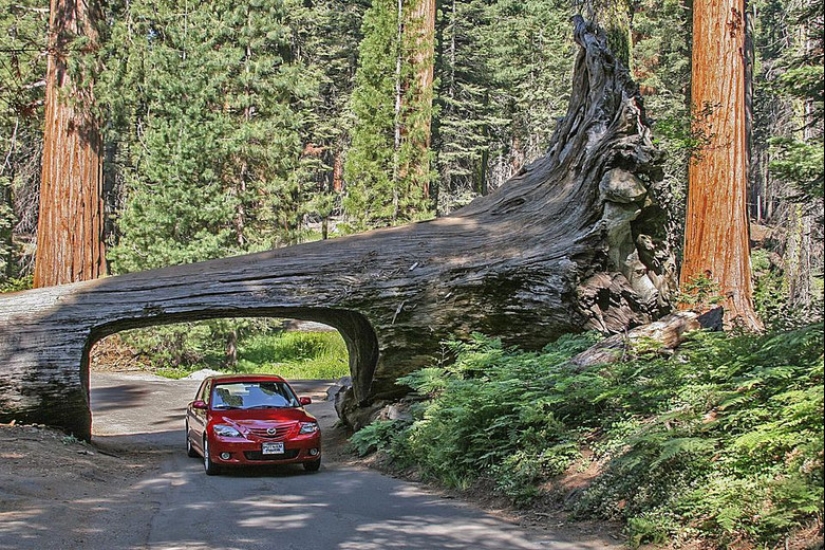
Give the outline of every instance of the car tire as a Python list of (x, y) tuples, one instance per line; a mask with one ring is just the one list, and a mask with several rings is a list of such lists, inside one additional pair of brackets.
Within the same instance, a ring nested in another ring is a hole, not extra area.
[(189, 436), (189, 426), (187, 421), (185, 426), (186, 434), (186, 445), (187, 457), (194, 458), (199, 456), (197, 452), (193, 446), (191, 440)]
[(211, 459), (211, 455), (209, 449), (207, 437), (203, 439), (203, 454), (204, 470), (207, 476), (217, 475), (220, 473), (220, 469)]
[(307, 462), (303, 462), (303, 466), (306, 471), (311, 472), (316, 472), (320, 469), (321, 463), (321, 458), (313, 461)]

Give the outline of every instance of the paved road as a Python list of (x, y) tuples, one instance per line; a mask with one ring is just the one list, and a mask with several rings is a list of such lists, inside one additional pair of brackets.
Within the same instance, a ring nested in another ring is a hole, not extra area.
[[(92, 373), (93, 439), (104, 448), (141, 448), (157, 458), (157, 470), (110, 495), (100, 495), (100, 505), (90, 518), (84, 548), (168, 550), (177, 549), (300, 550), (431, 550), (450, 549), (531, 550), (535, 549), (576, 550), (618, 548), (605, 540), (569, 541), (549, 533), (527, 531), (461, 502), (443, 498), (417, 484), (396, 480), (374, 471), (326, 460), (318, 473), (305, 473), (300, 466), (234, 473), (207, 478), (198, 459), (189, 459), (184, 452), (182, 411), (196, 389), (199, 381), (171, 381), (142, 374)], [(329, 401), (323, 401), (329, 383), (294, 383), (298, 394), (312, 396), (314, 403), (307, 408), (320, 419), (323, 428), (329, 429), (337, 418)]]

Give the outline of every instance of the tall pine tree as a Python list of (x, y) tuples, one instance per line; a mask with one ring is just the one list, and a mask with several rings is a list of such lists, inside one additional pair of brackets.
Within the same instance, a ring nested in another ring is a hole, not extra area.
[(46, 60), (49, 14), (41, 0), (24, 0), (12, 2), (0, 1), (0, 73), (0, 167), (0, 287), (10, 284), (19, 285), (16, 281), (31, 273), (37, 221), (38, 194), (41, 172), (42, 132), (44, 92), (43, 77), (46, 72)]
[[(751, 273), (748, 216), (746, 204), (748, 164), (745, 113), (745, 40), (746, 34), (744, 0), (715, 0), (694, 5), (693, 17), (692, 96), (695, 134), (702, 137), (701, 146), (695, 151), (690, 168), (683, 263), (680, 274), (680, 285), (684, 293), (697, 285), (711, 285), (722, 299), (727, 322), (751, 329), (760, 329), (761, 323), (754, 309)], [(698, 294), (699, 303), (691, 307), (707, 308), (709, 297)]]
[(359, 44), (361, 40), (361, 22), (367, 7), (364, 2), (354, 2), (346, 0), (321, 0), (290, 12), (297, 58), (302, 64), (314, 68), (320, 80), (319, 94), (308, 115), (309, 136), (302, 154), (311, 171), (316, 189), (307, 205), (309, 223), (320, 221), (322, 239), (335, 234), (335, 222), (340, 216), (344, 188), (343, 177), (344, 154), (349, 144), (347, 113), (354, 84)]
[(317, 79), (296, 59), (289, 22), (290, 2), (271, 0), (253, 3), (214, 2), (182, 5), (168, 0), (133, 1), (114, 28), (114, 48), (109, 61), (109, 99), (112, 112), (128, 113), (121, 123), (121, 159), (126, 186), (125, 206), (118, 222), (120, 241), (111, 254), (119, 271), (132, 271), (259, 250), (297, 242), (305, 203), (311, 190), (301, 157), (306, 129), (306, 114), (317, 93)]
[(99, 25), (101, 17), (96, 0), (51, 0), (48, 67), (46, 77), (44, 141), (34, 277), (34, 286), (43, 287), (93, 279), (107, 273), (103, 229), (104, 225), (102, 136), (95, 103), (94, 82), (97, 71), (95, 59), (100, 43)]
[(565, 2), (453, 0), (442, 7), (443, 16), (439, 29), (439, 51), (437, 73), (440, 84), (436, 100), (438, 113), (435, 145), (439, 178), (438, 204), (439, 212), (448, 212), (473, 198), (499, 186), (526, 164), (542, 154), (555, 127), (555, 119), (563, 113), (569, 93), (569, 77), (572, 65), (569, 25), (569, 6)]
[(344, 172), (347, 187), (344, 208), (353, 229), (358, 230), (402, 223), (432, 216), (431, 204), (428, 199), (431, 175), (429, 147), (432, 111), (432, 77), (421, 77), (432, 72), (434, 8), (430, 0), (380, 0), (374, 2), (364, 17), (362, 32), (364, 37), (359, 47), (359, 62), (351, 103), (352, 118), (351, 145), (348, 151)]
[(762, 170), (753, 181), (756, 192), (751, 195), (756, 216), (780, 227), (786, 236), (782, 249), (783, 285), (787, 290), (787, 302), (779, 307), (780, 319), (791, 317), (806, 319), (821, 319), (823, 301), (823, 265), (825, 258), (823, 247), (823, 63), (823, 0), (775, 0), (766, 4), (765, 11), (788, 15), (770, 20), (762, 19), (765, 38), (756, 44), (758, 54), (762, 54), (763, 80), (770, 84), (756, 97), (761, 98), (758, 129), (768, 128), (771, 132), (760, 132), (756, 135)]

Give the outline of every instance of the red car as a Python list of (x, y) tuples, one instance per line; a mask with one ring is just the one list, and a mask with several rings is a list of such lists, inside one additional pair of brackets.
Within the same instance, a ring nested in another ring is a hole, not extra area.
[(223, 467), (301, 463), (307, 471), (318, 471), (321, 463), (321, 435), (317, 419), (303, 409), (311, 401), (309, 397), (298, 398), (292, 388), (283, 378), (273, 375), (221, 375), (206, 378), (199, 387), (194, 400), (187, 407), (185, 424), (187, 453), (191, 457), (202, 456), (206, 475), (217, 475)]

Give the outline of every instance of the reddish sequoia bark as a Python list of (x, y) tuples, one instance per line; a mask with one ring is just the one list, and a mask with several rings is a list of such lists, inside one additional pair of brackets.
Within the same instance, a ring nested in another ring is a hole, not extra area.
[[(416, 145), (420, 150), (423, 158), (428, 158), (431, 138), (431, 133), (434, 73), (436, 0), (416, 0), (411, 10), (410, 23), (412, 28), (409, 32), (414, 51), (412, 62), (415, 79), (410, 83), (414, 88), (416, 97), (415, 104), (428, 114), (420, 123), (420, 127), (416, 131), (421, 140)], [(428, 163), (415, 169), (425, 173), (429, 172)], [(427, 197), (430, 190), (425, 188), (424, 192)]]
[[(408, 3), (398, 0), (397, 7), (397, 38), (399, 45), (396, 62), (394, 144), (394, 171), (393, 180), (397, 183), (407, 180), (406, 184), (420, 190), (420, 197), (425, 200), (430, 196), (430, 150), (433, 96), (433, 83), (435, 51), (435, 22), (436, 0), (415, 0)], [(402, 205), (395, 196), (395, 218), (414, 219), (421, 205)]]
[(51, 0), (50, 41), (46, 84), (44, 144), (34, 280), (35, 288), (98, 278), (106, 272), (103, 241), (102, 158), (102, 143), (98, 121), (93, 114), (94, 99), (92, 83), (76, 83), (68, 70), (68, 53), (73, 41), (79, 37), (88, 39), (86, 50), (90, 52), (96, 49), (98, 41), (93, 10), (89, 0)]
[(689, 167), (689, 177), (684, 250), (680, 276), (680, 288), (688, 291), (703, 280), (718, 288), (710, 290), (713, 296), (696, 296), (699, 304), (684, 304), (688, 308), (709, 308), (708, 298), (720, 297), (724, 302), (727, 322), (758, 330), (762, 326), (753, 307), (747, 205), (748, 157), (746, 141), (745, 78), (745, 41), (744, 0), (711, 0), (695, 3), (693, 9), (692, 97), (694, 122), (692, 131), (702, 142)]
[(406, 394), (395, 382), (400, 375), (444, 359), (441, 342), (479, 332), (502, 338), (503, 343), (537, 350), (562, 334), (592, 329), (616, 333), (648, 322), (668, 311), (674, 261), (662, 244), (662, 210), (656, 206), (654, 187), (660, 172), (637, 88), (606, 48), (604, 35), (575, 18), (575, 37), (580, 49), (575, 64), (572, 99), (567, 113), (557, 128), (547, 155), (521, 172), (495, 193), (482, 197), (450, 217), (260, 253), (3, 296), (0, 305), (0, 421), (13, 418), (61, 425), (84, 437), (91, 432), (86, 387), (89, 348), (96, 340), (123, 329), (189, 320), (239, 316), (263, 316), (313, 320), (339, 329), (349, 349), (353, 383), (340, 414), (354, 426), (366, 421), (379, 402)]

